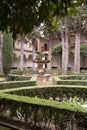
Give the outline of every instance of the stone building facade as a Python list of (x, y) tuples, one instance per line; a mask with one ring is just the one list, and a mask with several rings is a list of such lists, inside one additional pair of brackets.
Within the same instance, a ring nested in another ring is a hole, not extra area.
[[(44, 66), (49, 69), (52, 68), (58, 68), (60, 69), (62, 65), (62, 55), (58, 54), (57, 56), (52, 55), (52, 50), (55, 46), (56, 45), (60, 43), (61, 43), (61, 37), (60, 33), (58, 33), (52, 32), (51, 36), (49, 35), (48, 37), (44, 38), (43, 37), (36, 40), (38, 41), (36, 43), (33, 47), (33, 43), (30, 41), (26, 43), (24, 43), (24, 68), (32, 68), (33, 66), (33, 64), (35, 65), (35, 68), (37, 68), (37, 64), (35, 64), (37, 63), (33, 63), (33, 54), (34, 54), (34, 59), (39, 52), (43, 52), (44, 55), (46, 55), (47, 59), (51, 60), (49, 61), (51, 62)], [(14, 54), (12, 68), (20, 68), (20, 42), (15, 42), (14, 45)], [(70, 38), (69, 46), (73, 53), (70, 53), (69, 56), (69, 61), (68, 68), (69, 68), (73, 69), (74, 63), (74, 56), (75, 40), (75, 35), (71, 35)], [(83, 57), (81, 57), (81, 68), (87, 68), (87, 55), (85, 58), (85, 63), (83, 63)], [(87, 34), (83, 35), (81, 35), (81, 42), (85, 42), (87, 45)]]

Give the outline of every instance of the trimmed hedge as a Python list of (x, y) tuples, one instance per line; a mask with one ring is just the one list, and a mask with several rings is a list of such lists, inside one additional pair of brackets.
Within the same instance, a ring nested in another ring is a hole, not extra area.
[(70, 129), (74, 129), (75, 127), (76, 126), (78, 130), (80, 129), (82, 130), (85, 128), (87, 128), (87, 118), (86, 120), (87, 115), (87, 111), (78, 105), (72, 103), (62, 102), (51, 101), (43, 99), (36, 98), (32, 98), (23, 96), (12, 95), (10, 94), (0, 93), (0, 117), (3, 117), (7, 118), (11, 120), (21, 121), (25, 122), (27, 124), (32, 127), (34, 125), (38, 126), (39, 128), (43, 128), (46, 130), (46, 128), (53, 128), (56, 130), (57, 130), (60, 128), (61, 130)]
[(78, 101), (76, 102), (81, 102), (79, 101), (84, 100), (84, 102), (87, 98), (87, 86), (78, 86), (62, 85), (55, 85), (57, 86), (53, 86), (47, 87), (48, 86), (44, 87), (40, 87), (36, 88), (35, 86), (35, 88), (31, 87), (18, 88), (14, 89), (16, 88), (8, 90), (2, 90), (2, 92), (7, 92), (11, 94), (21, 95), (22, 96), (37, 97), (44, 99), (49, 99), (51, 98), (53, 100), (61, 101), (70, 99), (76, 97), (77, 97), (77, 99)]
[(10, 74), (20, 75), (24, 74), (22, 73), (24, 72), (18, 69), (12, 69), (11, 71), (10, 69)]
[(0, 76), (0, 82), (6, 81), (5, 80), (5, 78), (3, 77), (1, 78)]
[(0, 73), (0, 78), (4, 78), (4, 74)]
[[(33, 87), (25, 87), (27, 86), (31, 86), (36, 85), (36, 77), (33, 77), (29, 80), (25, 80), (25, 77), (21, 76), (13, 76), (18, 79), (15, 80), (24, 80), (24, 81), (13, 81), (0, 83), (0, 88), (6, 90), (0, 90), (0, 117), (8, 118), (8, 120), (14, 120), (23, 122), (29, 126), (28, 128), (33, 126), (37, 126), (38, 127), (37, 129), (42, 128), (40, 129), (51, 130), (53, 129), (58, 130), (58, 129), (65, 130), (70, 130), (72, 129), (81, 130), (79, 129), (83, 130), (87, 128), (87, 110), (82, 107), (78, 104), (80, 103), (72, 102), (69, 100), (67, 99), (70, 99), (76, 96), (79, 100), (77, 102), (81, 101), (80, 98), (82, 98), (85, 100), (87, 100), (87, 86), (83, 86), (61, 85), (53, 86), (53, 85), (49, 87), (37, 87), (39, 88)], [(64, 80), (59, 79), (61, 78), (56, 77), (54, 77), (53, 80), (56, 85), (57, 81), (66, 81)], [(6, 89), (6, 88), (11, 88), (7, 90)], [(18, 87), (22, 87), (23, 88), (18, 88)], [(23, 96), (18, 96), (18, 95), (22, 95)], [(30, 96), (31, 97), (26, 97), (26, 96)], [(12, 78), (12, 74), (11, 77), (9, 78)], [(75, 80), (71, 80), (74, 81), (75, 83)], [(67, 80), (66, 80), (67, 82), (69, 81)], [(24, 78), (24, 79), (20, 79), (23, 78)], [(9, 93), (4, 93), (7, 92)], [(50, 100), (45, 100), (48, 99)]]
[(31, 77), (20, 75), (13, 75), (9, 74), (8, 77), (8, 81), (13, 81), (26, 80), (30, 80), (31, 78)]
[(36, 84), (36, 77), (34, 75), (30, 80), (18, 81), (10, 81), (4, 82), (0, 82), (0, 89), (4, 89), (13, 88), (23, 87), (30, 86), (35, 86)]
[(87, 75), (68, 75), (64, 76), (60, 76), (58, 77), (62, 80), (87, 80)]
[(80, 85), (87, 86), (87, 80), (69, 80), (71, 79), (67, 80), (69, 79), (63, 80), (56, 76), (54, 77), (53, 78), (53, 84), (56, 85)]

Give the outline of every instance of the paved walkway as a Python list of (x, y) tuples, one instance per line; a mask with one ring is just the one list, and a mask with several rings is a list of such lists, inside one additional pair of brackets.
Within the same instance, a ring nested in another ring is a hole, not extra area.
[(28, 72), (26, 76), (37, 76), (37, 86), (51, 85), (52, 85), (52, 74), (47, 73), (43, 74), (28, 74)]
[(43, 75), (38, 75), (37, 78), (37, 85), (40, 86), (48, 85), (52, 85), (52, 75), (50, 74), (45, 74)]

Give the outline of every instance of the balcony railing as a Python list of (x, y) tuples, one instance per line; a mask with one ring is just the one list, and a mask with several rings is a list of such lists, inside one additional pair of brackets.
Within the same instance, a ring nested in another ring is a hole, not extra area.
[(48, 51), (48, 48), (42, 47), (41, 48), (42, 53), (44, 51)]

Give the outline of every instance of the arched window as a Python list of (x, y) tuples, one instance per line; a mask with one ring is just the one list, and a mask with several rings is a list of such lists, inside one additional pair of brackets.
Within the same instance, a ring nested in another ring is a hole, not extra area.
[(38, 51), (38, 43), (36, 41), (35, 47), (35, 51)]
[(45, 51), (48, 50), (48, 47), (46, 43), (44, 46), (44, 49)]

